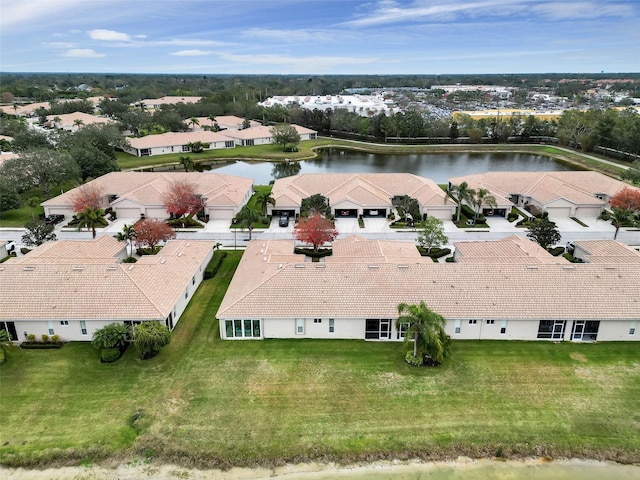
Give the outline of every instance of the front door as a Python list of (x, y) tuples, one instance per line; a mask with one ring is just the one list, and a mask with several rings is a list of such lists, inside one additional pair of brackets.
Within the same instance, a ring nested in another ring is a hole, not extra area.
[(573, 327), (572, 335), (571, 339), (574, 340), (582, 340), (583, 336), (585, 321), (575, 321)]
[(561, 340), (564, 338), (565, 322), (563, 321), (555, 321), (554, 324), (553, 328), (552, 339)]

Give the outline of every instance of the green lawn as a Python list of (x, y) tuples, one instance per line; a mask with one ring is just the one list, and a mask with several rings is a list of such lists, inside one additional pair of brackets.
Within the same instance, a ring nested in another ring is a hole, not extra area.
[(131, 349), (115, 364), (99, 364), (98, 355), (88, 344), (72, 343), (59, 350), (17, 350), (0, 369), (2, 420), (0, 432), (0, 463), (11, 466), (48, 466), (73, 463), (84, 464), (109, 459), (120, 462), (148, 458), (187, 466), (214, 467), (269, 465), (313, 459), (346, 461), (414, 457), (437, 459), (464, 454), (472, 456), (570, 456), (640, 462), (640, 346), (637, 342), (590, 344), (538, 342), (455, 341), (452, 360), (436, 370), (405, 365), (400, 344), (357, 341), (307, 340), (220, 341), (214, 315), (242, 252), (230, 252), (216, 277), (203, 283), (174, 332), (171, 344), (152, 360), (140, 361)]

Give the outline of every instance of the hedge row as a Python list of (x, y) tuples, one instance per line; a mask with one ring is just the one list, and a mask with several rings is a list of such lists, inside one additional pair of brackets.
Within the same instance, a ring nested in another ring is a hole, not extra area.
[(451, 249), (447, 248), (432, 248), (428, 254), (426, 249), (421, 247), (417, 247), (422, 257), (423, 256), (428, 256), (433, 259), (437, 259), (445, 256), (451, 254)]
[(207, 266), (204, 273), (204, 280), (209, 279), (214, 277), (219, 269), (220, 266), (227, 255), (227, 251), (215, 250), (213, 256), (211, 260)]
[(303, 248), (297, 247), (294, 249), (294, 253), (303, 255), (308, 256), (312, 258), (321, 258), (332, 255), (332, 249), (320, 249), (317, 251), (315, 251), (311, 248)]

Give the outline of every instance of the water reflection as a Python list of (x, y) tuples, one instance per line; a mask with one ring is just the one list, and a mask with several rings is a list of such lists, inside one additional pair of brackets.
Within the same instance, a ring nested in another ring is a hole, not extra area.
[(326, 150), (315, 159), (282, 163), (236, 161), (230, 164), (214, 164), (205, 168), (216, 172), (252, 178), (259, 185), (265, 185), (277, 178), (304, 173), (411, 173), (429, 178), (438, 183), (445, 183), (452, 177), (489, 171), (558, 171), (579, 170), (580, 168), (545, 156), (519, 153), (461, 153), (386, 155), (336, 150)]

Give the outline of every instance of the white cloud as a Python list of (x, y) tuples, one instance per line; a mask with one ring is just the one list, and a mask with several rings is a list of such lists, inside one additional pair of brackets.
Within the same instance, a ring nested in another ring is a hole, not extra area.
[(177, 56), (188, 56), (193, 57), (210, 55), (211, 53), (212, 52), (195, 49), (191, 49), (193, 50), (183, 50), (175, 52), (171, 52), (170, 55)]
[(271, 41), (277, 41), (290, 43), (311, 42), (315, 42), (320, 41), (324, 42), (331, 41), (335, 36), (335, 32), (331, 32), (316, 30), (282, 30), (272, 29), (253, 28), (243, 31), (243, 36), (253, 38), (262, 38)]
[(414, 2), (412, 6), (406, 7), (397, 5), (398, 3), (385, 0), (378, 3), (377, 7), (372, 13), (365, 15), (357, 19), (345, 22), (341, 25), (360, 27), (367, 27), (391, 23), (410, 21), (419, 21), (425, 18), (442, 18), (451, 19), (452, 15), (469, 12), (476, 15), (482, 9), (488, 8), (495, 9), (495, 13), (497, 12), (504, 13), (497, 9), (508, 7), (504, 1), (493, 0), (470, 2), (441, 2), (437, 4), (418, 2)]
[(54, 1), (48, 0), (32, 0), (28, 1), (20, 0), (6, 0), (2, 2), (2, 14), (0, 17), (0, 25), (3, 29), (12, 26), (22, 28), (26, 25), (31, 24), (40, 19), (45, 19), (64, 11), (75, 11), (85, 2), (82, 0), (58, 0)]
[(579, 2), (555, 2), (536, 5), (532, 7), (533, 11), (549, 19), (555, 20), (578, 19), (592, 19), (596, 18), (617, 16), (624, 17), (630, 17), (634, 16), (634, 10), (631, 5), (619, 4), (608, 4), (601, 2), (577, 1)]
[(65, 57), (84, 58), (100, 58), (105, 57), (105, 54), (99, 53), (92, 49), (71, 49), (61, 55)]
[(154, 41), (148, 42), (154, 45), (163, 45), (186, 46), (217, 46), (224, 45), (224, 43), (211, 40), (199, 39), (172, 39), (168, 40), (164, 40)]
[(90, 30), (89, 34), (90, 38), (95, 40), (110, 41), (129, 41), (132, 39), (128, 34), (110, 30), (100, 29)]
[(74, 43), (68, 42), (43, 42), (42, 44), (43, 46), (55, 49), (71, 49), (74, 47)]

